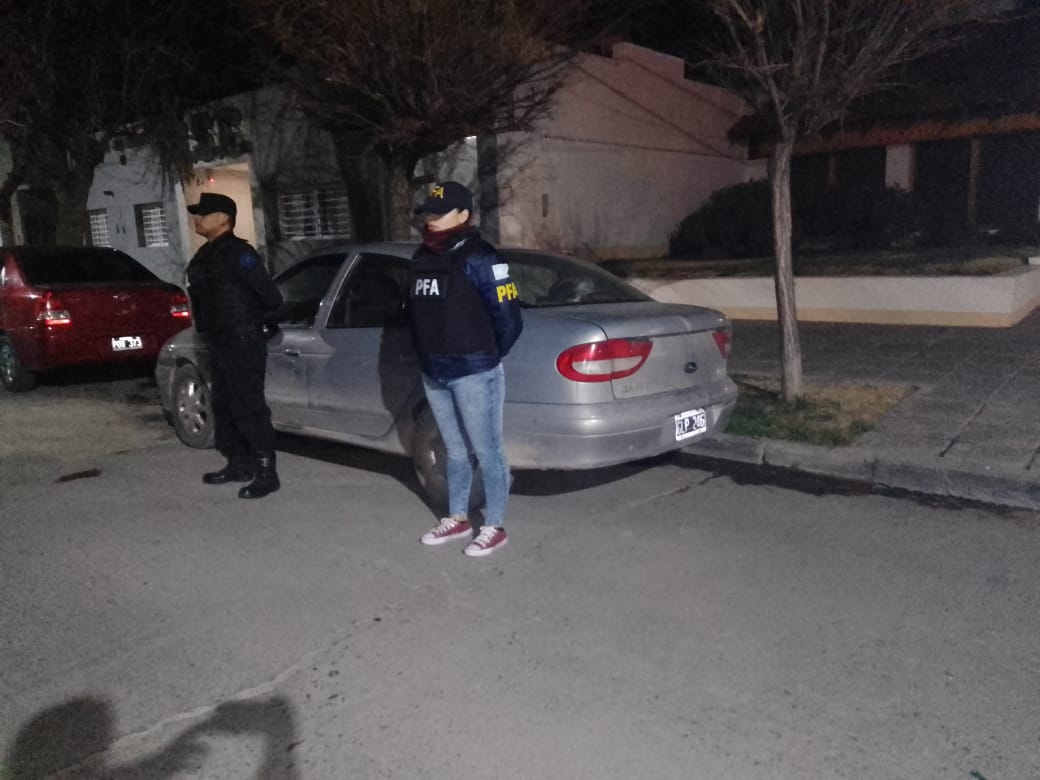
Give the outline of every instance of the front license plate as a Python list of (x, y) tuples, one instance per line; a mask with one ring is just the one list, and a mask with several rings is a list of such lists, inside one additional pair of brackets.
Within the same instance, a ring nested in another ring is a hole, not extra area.
[(124, 336), (122, 337), (112, 337), (111, 342), (113, 351), (118, 351), (137, 350), (143, 348), (143, 342), (141, 336)]
[(707, 428), (707, 421), (706, 414), (704, 409), (695, 409), (682, 412), (674, 416), (675, 428), (675, 437), (676, 441), (684, 440), (706, 432)]

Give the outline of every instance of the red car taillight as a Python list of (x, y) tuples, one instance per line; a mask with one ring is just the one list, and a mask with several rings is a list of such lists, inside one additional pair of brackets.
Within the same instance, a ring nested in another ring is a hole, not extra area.
[(191, 319), (191, 313), (188, 299), (186, 295), (182, 293), (178, 293), (173, 295), (171, 303), (170, 313), (174, 318), (187, 319)]
[(36, 312), (36, 320), (48, 326), (64, 326), (72, 324), (72, 319), (70, 314), (58, 297), (53, 292), (48, 291), (38, 300)]
[(648, 340), (611, 339), (606, 341), (582, 344), (570, 348), (561, 353), (556, 360), (557, 370), (565, 377), (571, 380), (581, 382), (603, 382), (626, 377), (635, 373), (644, 364), (652, 349), (652, 342)]
[(713, 330), (713, 337), (721, 355), (724, 359), (728, 359), (730, 355), (732, 344), (732, 330), (728, 327)]

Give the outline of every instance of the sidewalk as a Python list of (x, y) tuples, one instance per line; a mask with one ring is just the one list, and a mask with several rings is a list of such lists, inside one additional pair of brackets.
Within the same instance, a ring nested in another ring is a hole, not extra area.
[[(829, 448), (775, 440), (761, 440), (724, 434), (686, 448), (684, 452), (713, 459), (774, 466), (819, 475), (871, 483), (880, 488), (893, 488), (1040, 511), (1040, 414), (1036, 400), (1040, 394), (1040, 309), (1011, 328), (972, 328), (800, 323), (804, 377), (808, 381), (901, 382), (916, 388), (859, 441), (849, 447)], [(779, 327), (772, 321), (734, 321), (734, 344), (728, 370), (733, 374), (780, 376)]]

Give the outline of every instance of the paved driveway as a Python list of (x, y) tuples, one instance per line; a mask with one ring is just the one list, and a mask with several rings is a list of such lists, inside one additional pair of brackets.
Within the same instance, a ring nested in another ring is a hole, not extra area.
[[(40, 776), (72, 764), (62, 777), (179, 778), (862, 778), (1027, 778), (1040, 773), (1037, 738), (1040, 613), (1035, 582), (1040, 526), (1036, 515), (938, 509), (878, 496), (812, 496), (777, 487), (744, 485), (672, 461), (576, 476), (520, 475), (510, 509), (511, 546), (486, 560), (466, 559), (457, 546), (425, 549), (416, 540), (432, 519), (408, 482), (407, 462), (286, 439), (282, 443), (283, 490), (264, 501), (243, 502), (232, 488), (202, 486), (198, 477), (217, 457), (182, 447), (136, 398), (149, 389), (130, 379), (93, 393), (77, 386), (34, 396), (0, 397), (3, 481), (0, 502), (0, 748), (9, 776)], [(75, 442), (49, 428), (74, 406), (93, 409), (98, 425)]]

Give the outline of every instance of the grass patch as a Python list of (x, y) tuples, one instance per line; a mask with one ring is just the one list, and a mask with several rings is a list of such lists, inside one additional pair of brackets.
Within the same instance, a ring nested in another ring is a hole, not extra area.
[(844, 446), (853, 443), (858, 437), (874, 428), (878, 420), (911, 391), (909, 386), (898, 384), (862, 384), (846, 382), (826, 383), (805, 383), (803, 397), (789, 404), (781, 399), (779, 381), (771, 378), (733, 377), (740, 389), (740, 395), (726, 432), (750, 437), (789, 440), (824, 446)]

